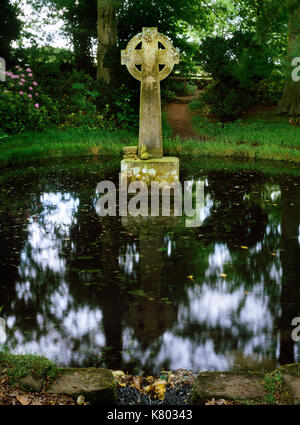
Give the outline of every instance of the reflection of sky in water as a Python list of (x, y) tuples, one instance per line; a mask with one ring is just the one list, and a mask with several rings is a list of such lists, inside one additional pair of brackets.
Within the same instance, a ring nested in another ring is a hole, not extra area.
[(75, 214), (80, 203), (79, 199), (74, 199), (70, 194), (54, 193), (46, 193), (41, 196), (40, 200), (43, 210), (39, 215), (35, 215), (30, 218), (28, 226), (28, 241), (21, 254), (22, 270), (18, 272), (24, 273), (24, 277), (30, 276), (34, 277), (35, 269), (28, 264), (28, 256), (26, 250), (30, 247), (32, 258), (39, 266), (44, 271), (48, 268), (57, 273), (63, 274), (65, 269), (65, 261), (60, 254), (64, 238), (68, 238), (71, 224), (76, 222)]
[[(44, 335), (38, 336), (38, 330), (29, 336), (20, 329), (14, 328), (13, 335), (18, 345), (14, 351), (21, 352), (36, 352), (65, 364), (82, 360), (87, 352), (97, 356), (105, 344), (105, 336), (102, 327), (103, 315), (100, 307), (79, 306), (76, 311), (66, 278), (66, 261), (62, 256), (62, 244), (68, 240), (73, 251), (74, 245), (70, 238), (70, 227), (77, 223), (76, 215), (81, 201), (68, 193), (58, 193), (44, 193), (40, 198), (41, 212), (31, 216), (27, 223), (28, 239), (21, 253), (20, 278), (16, 283), (17, 298), (27, 303), (32, 299), (32, 284), (38, 273), (50, 271), (59, 275), (59, 284), (56, 290), (49, 298), (50, 312), (55, 320), (47, 323), (41, 313), (37, 318), (39, 328), (45, 330)], [(224, 266), (232, 263), (232, 255), (226, 243), (216, 242), (208, 258), (208, 266), (205, 270), (202, 285), (197, 282), (187, 290), (187, 302), (179, 303), (177, 316), (178, 322), (164, 332), (160, 337), (161, 346), (153, 362), (161, 365), (165, 359), (169, 359), (171, 370), (180, 367), (207, 370), (224, 370), (229, 368), (233, 361), (231, 352), (216, 353), (212, 338), (207, 336), (205, 340), (198, 343), (182, 336), (182, 331), (192, 323), (197, 328), (214, 332), (215, 328), (228, 329), (230, 335), (238, 341), (241, 329), (246, 329), (247, 334), (251, 335), (240, 349), (246, 354), (255, 353), (257, 346), (268, 348), (274, 338), (274, 318), (270, 312), (269, 297), (264, 294), (264, 275), (251, 287), (251, 293), (245, 293), (243, 285), (234, 287), (234, 280), (225, 279), (219, 276), (224, 270)], [(132, 242), (120, 247), (118, 262), (125, 275), (137, 280), (140, 257), (139, 244)], [(122, 331), (124, 347), (123, 355), (124, 361), (130, 361), (132, 354), (141, 360), (153, 357), (151, 353), (156, 341), (145, 350), (141, 349), (140, 342), (135, 338), (133, 329), (129, 326), (124, 326)], [(267, 224), (263, 240), (249, 250), (249, 254), (261, 254), (266, 238), (273, 234), (281, 235), (281, 225), (275, 222)], [(205, 204), (201, 208), (200, 216), (202, 221), (210, 216), (212, 209), (216, 207), (210, 193), (205, 193)], [(262, 196), (276, 202), (280, 202), (280, 191), (277, 185), (265, 185)], [(170, 258), (177, 248), (176, 243), (168, 233), (163, 236), (163, 244), (165, 255)], [(280, 285), (282, 272), (279, 262), (274, 261), (269, 271), (269, 279), (276, 281)], [(7, 329), (15, 327), (15, 320), (12, 316), (7, 318)], [(300, 245), (300, 226), (298, 239)], [(59, 322), (58, 330), (55, 322)]]
[(136, 278), (136, 271), (135, 269), (139, 262), (139, 252), (138, 247), (136, 243), (131, 244), (133, 245), (126, 245), (126, 251), (124, 255), (121, 254), (119, 257), (119, 265), (126, 275), (130, 275), (134, 278)]
[[(102, 320), (102, 313), (100, 309), (91, 310), (87, 305), (77, 311), (72, 308), (73, 302), (68, 285), (64, 279), (66, 268), (65, 260), (61, 256), (61, 250), (64, 239), (68, 239), (70, 235), (70, 226), (76, 222), (75, 214), (79, 206), (79, 199), (74, 199), (70, 193), (44, 193), (39, 200), (43, 208), (41, 213), (30, 218), (28, 224), (28, 240), (21, 254), (21, 267), (19, 267), (19, 274), (22, 279), (22, 282), (16, 282), (17, 297), (27, 302), (32, 298), (31, 281), (35, 279), (37, 274), (36, 265), (44, 272), (48, 269), (61, 276), (59, 286), (49, 299), (51, 313), (60, 324), (60, 333), (55, 328), (55, 324), (46, 322), (41, 314), (37, 316), (38, 325), (42, 329), (47, 329), (46, 334), (37, 340), (33, 332), (32, 341), (27, 342), (27, 337), (20, 331), (14, 329), (14, 336), (18, 342), (17, 352), (35, 352), (66, 363), (76, 358), (72, 339), (82, 338), (87, 335), (91, 344), (102, 347), (106, 344), (100, 325)], [(12, 327), (16, 321), (13, 317), (8, 317), (8, 328)], [(77, 356), (79, 361), (82, 355), (78, 352)], [(26, 252), (30, 248), (30, 257)], [(89, 347), (85, 347), (87, 352)]]
[[(178, 312), (178, 321), (175, 328), (170, 331), (166, 331), (162, 337), (162, 346), (154, 363), (161, 364), (167, 358), (170, 362), (170, 368), (175, 369), (179, 367), (203, 370), (225, 370), (231, 367), (233, 363), (233, 355), (229, 352), (216, 354), (213, 342), (209, 340), (196, 344), (188, 339), (177, 335), (190, 324), (204, 329), (208, 328), (212, 333), (216, 327), (228, 328), (232, 336), (239, 340), (240, 329), (245, 328), (251, 336), (250, 340), (242, 349), (245, 355), (255, 353), (257, 346), (264, 345), (267, 341), (271, 341), (273, 336), (274, 321), (268, 307), (268, 297), (263, 297), (264, 285), (262, 281), (253, 287), (251, 294), (245, 294), (242, 287), (230, 292), (229, 283), (221, 278), (216, 281), (214, 289), (206, 284), (188, 289), (188, 307), (181, 305)], [(215, 253), (209, 257), (209, 268), (205, 273), (214, 275), (222, 270), (224, 263), (229, 262), (231, 257), (227, 248), (217, 244), (215, 248)], [(130, 349), (130, 353), (125, 356), (129, 362), (131, 352), (135, 353), (135, 357), (147, 358), (151, 352), (151, 346), (145, 353), (139, 349), (139, 345), (127, 328), (123, 333), (124, 341), (131, 341), (124, 347)], [(237, 316), (236, 312), (241, 308), (241, 313)]]

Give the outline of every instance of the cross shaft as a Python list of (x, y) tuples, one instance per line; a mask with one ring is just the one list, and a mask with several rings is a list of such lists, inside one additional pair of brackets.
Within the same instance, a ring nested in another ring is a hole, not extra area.
[[(147, 146), (147, 150), (152, 158), (159, 158), (163, 157), (162, 136), (161, 111), (160, 81), (168, 76), (176, 63), (179, 63), (179, 54), (169, 38), (157, 32), (157, 28), (143, 28), (142, 32), (131, 39), (126, 49), (121, 52), (121, 63), (126, 66), (133, 77), (141, 81), (140, 96), (139, 146), (139, 153), (142, 146)], [(164, 69), (159, 69), (161, 64)], [(159, 43), (163, 47), (159, 48)], [(137, 48), (141, 45), (141, 49)]]

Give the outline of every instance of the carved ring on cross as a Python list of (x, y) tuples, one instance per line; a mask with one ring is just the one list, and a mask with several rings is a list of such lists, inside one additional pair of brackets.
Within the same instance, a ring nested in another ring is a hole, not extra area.
[(127, 45), (126, 49), (121, 51), (121, 61), (122, 65), (126, 65), (128, 70), (133, 77), (140, 81), (141, 81), (148, 76), (156, 78), (160, 81), (166, 78), (170, 74), (173, 69), (174, 65), (179, 63), (179, 50), (175, 48), (171, 40), (165, 35), (158, 33), (157, 28), (143, 28), (143, 32), (138, 34), (131, 39)]

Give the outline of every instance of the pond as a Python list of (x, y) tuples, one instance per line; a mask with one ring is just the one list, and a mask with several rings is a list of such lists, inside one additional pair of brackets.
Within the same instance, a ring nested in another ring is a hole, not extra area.
[(150, 373), (181, 368), (200, 370), (270, 369), (279, 364), (300, 361), (300, 344), (291, 337), (293, 319), (300, 315), (300, 169), (275, 168), (269, 164), (209, 159), (181, 160), (181, 180), (203, 181), (205, 188), (201, 227), (186, 227), (182, 218), (173, 217), (155, 223), (119, 217), (101, 217), (95, 212), (98, 196), (95, 189), (100, 180), (111, 180), (118, 183), (120, 160), (79, 159), (9, 171), (1, 175), (0, 183), (0, 297), (1, 315), (6, 323), (6, 346), (14, 353), (37, 353), (65, 366), (104, 366), (137, 374), (143, 371)]

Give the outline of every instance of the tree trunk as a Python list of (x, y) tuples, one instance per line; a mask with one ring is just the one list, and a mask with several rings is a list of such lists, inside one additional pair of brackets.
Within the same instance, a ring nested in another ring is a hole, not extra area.
[(277, 113), (284, 115), (293, 116), (300, 115), (300, 81), (297, 82), (292, 79), (292, 73), (293, 69), (291, 65), (293, 59), (300, 56), (300, 4), (295, 12), (290, 16), (288, 28), (289, 33), (288, 36), (288, 60), (289, 68), (288, 77), (285, 85), (283, 94), (282, 98), (279, 103), (277, 109)]
[(97, 79), (103, 78), (107, 82), (109, 83), (111, 78), (109, 68), (104, 67), (104, 58), (108, 48), (112, 46), (116, 43), (117, 39), (116, 9), (114, 0), (98, 0), (98, 50), (97, 59), (98, 63), (97, 68)]

